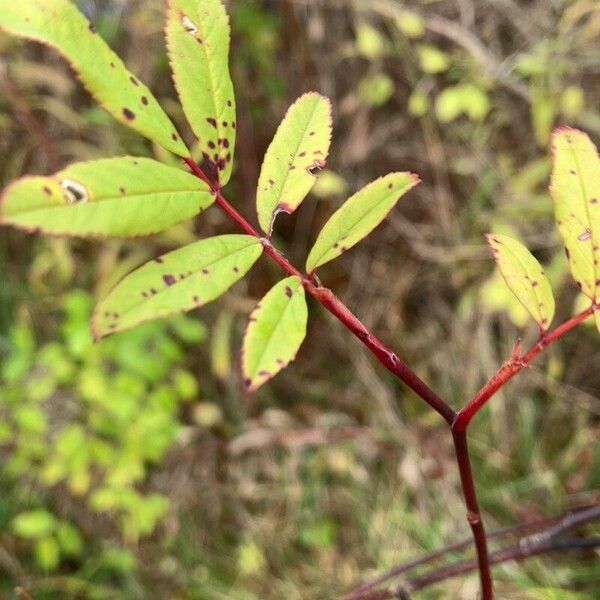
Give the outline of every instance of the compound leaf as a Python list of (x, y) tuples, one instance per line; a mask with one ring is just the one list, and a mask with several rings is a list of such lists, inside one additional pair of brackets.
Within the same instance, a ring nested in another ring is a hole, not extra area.
[(295, 357), (306, 334), (307, 310), (304, 290), (300, 277), (292, 276), (277, 283), (263, 298), (257, 305), (250, 316), (243, 343), (242, 360), (242, 367), (246, 389), (250, 394), (288, 365)]
[(260, 225), (264, 232), (270, 235), (276, 215), (281, 212), (292, 213), (299, 205), (315, 183), (317, 174), (324, 166), (329, 150), (332, 128), (331, 102), (327, 99), (314, 91), (303, 95), (290, 107), (279, 127), (265, 155), (259, 179), (257, 191), (257, 212)]
[(230, 178), (235, 141), (236, 114), (234, 91), (228, 68), (230, 35), (229, 19), (220, 0), (168, 0), (166, 34), (167, 46), (175, 83), (184, 111), (193, 130), (199, 141), (200, 148), (213, 176), (217, 175), (221, 185), (225, 185)]
[(550, 284), (540, 264), (524, 245), (509, 236), (497, 234), (489, 234), (485, 236), (492, 250), (496, 262), (507, 286), (543, 331), (547, 330), (554, 316), (555, 302)]
[(346, 201), (330, 218), (321, 230), (315, 243), (309, 254), (306, 264), (307, 273), (311, 273), (318, 267), (336, 258), (364, 238), (379, 225), (401, 197), (421, 180), (416, 175), (406, 172), (391, 173), (372, 182), (363, 188)]
[(214, 197), (205, 183), (188, 173), (147, 158), (121, 157), (76, 163), (51, 176), (27, 176), (11, 184), (0, 197), (0, 222), (33, 232), (39, 232), (57, 235), (130, 237), (155, 233), (194, 216), (212, 204)]
[[(583, 293), (596, 303), (600, 303), (600, 159), (596, 148), (586, 133), (574, 129), (563, 127), (555, 130), (552, 137), (553, 167), (550, 190), (554, 203), (556, 222), (564, 244), (571, 274)], [(596, 323), (600, 331), (600, 312), (596, 311)]]
[(146, 321), (203, 306), (221, 295), (246, 274), (262, 253), (262, 246), (256, 237), (244, 235), (230, 234), (204, 239), (168, 253), (145, 264), (124, 278), (96, 308), (92, 321), (92, 331), (95, 340), (112, 333), (128, 329)]
[(40, 42), (54, 48), (66, 58), (78, 74), (84, 85), (100, 104), (118, 120), (176, 154), (188, 157), (189, 152), (169, 119), (147, 87), (136, 77), (128, 71), (121, 60), (96, 32), (94, 27), (69, 0), (27, 0), (23, 3), (10, 0), (0, 0), (0, 27), (10, 33)]

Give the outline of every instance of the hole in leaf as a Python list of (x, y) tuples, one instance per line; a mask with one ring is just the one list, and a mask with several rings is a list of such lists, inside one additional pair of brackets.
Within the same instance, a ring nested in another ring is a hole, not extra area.
[(198, 30), (197, 26), (195, 25), (187, 15), (183, 15), (181, 21), (184, 28), (188, 33), (195, 36), (197, 34)]
[(63, 191), (63, 195), (68, 205), (87, 203), (89, 198), (88, 193), (85, 187), (79, 183), (68, 179), (64, 179), (58, 182)]

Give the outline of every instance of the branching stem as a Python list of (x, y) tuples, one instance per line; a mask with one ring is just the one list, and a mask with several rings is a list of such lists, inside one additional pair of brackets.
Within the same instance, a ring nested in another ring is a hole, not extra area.
[[(490, 565), (505, 560), (504, 554), (498, 553), (490, 557), (488, 553), (486, 536), (478, 505), (468, 450), (466, 432), (471, 419), (500, 388), (517, 373), (532, 362), (543, 349), (593, 314), (597, 308), (593, 305), (549, 332), (541, 335), (536, 343), (524, 356), (520, 357), (520, 344), (516, 344), (510, 358), (471, 400), (457, 413), (408, 367), (404, 361), (368, 330), (364, 324), (353, 314), (331, 290), (320, 285), (316, 277), (304, 274), (270, 243), (270, 239), (261, 235), (222, 195), (220, 186), (209, 179), (190, 156), (184, 160), (194, 175), (209, 185), (215, 197), (215, 202), (223, 211), (243, 232), (260, 240), (265, 253), (288, 274), (299, 277), (305, 290), (357, 337), (386, 368), (402, 381), (443, 418), (451, 429), (464, 498), (467, 509), (467, 518), (472, 530), (477, 556), (476, 561), (472, 561), (478, 569), (480, 577), (482, 600), (493, 600), (493, 587)], [(468, 571), (472, 568), (470, 563), (448, 566), (445, 577)], [(373, 596), (368, 595), (363, 598), (389, 598), (394, 596), (377, 596), (378, 592), (373, 592)], [(396, 590), (396, 598), (400, 592)]]
[(541, 335), (536, 342), (523, 357), (513, 355), (488, 381), (458, 413), (452, 426), (453, 432), (466, 431), (471, 420), (490, 398), (513, 377), (524, 368), (529, 366), (542, 350), (552, 343), (560, 338), (592, 315), (597, 308), (593, 304), (588, 308), (572, 317), (551, 331)]

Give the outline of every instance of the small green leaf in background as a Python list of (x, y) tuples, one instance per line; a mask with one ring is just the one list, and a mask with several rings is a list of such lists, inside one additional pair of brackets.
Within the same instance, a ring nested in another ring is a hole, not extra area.
[(550, 325), (554, 315), (555, 303), (550, 284), (540, 264), (524, 245), (509, 236), (497, 234), (488, 234), (486, 238), (491, 248), (500, 271), (508, 287), (527, 311), (538, 324), (542, 331), (546, 331)]
[(356, 48), (358, 53), (362, 56), (370, 60), (374, 60), (384, 56), (387, 52), (387, 43), (385, 39), (377, 29), (371, 25), (365, 22), (359, 22), (356, 28)]
[(307, 272), (311, 273), (318, 267), (334, 259), (353, 246), (365, 237), (379, 225), (401, 197), (419, 182), (419, 178), (414, 174), (406, 172), (391, 173), (372, 182), (363, 188), (346, 201), (330, 218), (321, 230), (316, 241), (307, 258), (306, 267)]
[(94, 338), (98, 339), (109, 334), (131, 328), (143, 322), (202, 306), (221, 295), (246, 274), (262, 253), (262, 246), (259, 240), (253, 236), (230, 234), (204, 239), (159, 257), (145, 264), (123, 279), (95, 309), (92, 324)]
[(94, 27), (69, 0), (28, 0), (24, 2), (14, 2), (10, 0), (0, 0), (0, 28), (12, 34), (34, 40), (49, 45), (61, 53), (75, 69), (84, 85), (102, 106), (119, 121), (125, 124), (179, 156), (188, 156), (189, 152), (169, 119), (147, 87), (136, 77), (128, 71), (121, 60), (96, 32)]
[[(600, 159), (596, 148), (586, 133), (574, 129), (563, 127), (555, 130), (552, 136), (553, 164), (550, 192), (554, 202), (556, 223), (563, 240), (571, 274), (582, 292), (595, 303), (600, 303)], [(600, 311), (595, 311), (595, 317), (597, 326), (600, 332)]]
[(214, 198), (206, 184), (190, 174), (147, 158), (120, 157), (73, 164), (52, 176), (32, 176), (19, 179), (8, 187), (0, 197), (0, 223), (12, 225), (23, 229), (58, 235), (91, 236), (138, 236), (162, 231), (197, 214), (212, 204)]
[(57, 526), (57, 521), (54, 515), (43, 509), (37, 509), (21, 513), (14, 518), (11, 523), (11, 528), (14, 534), (22, 538), (31, 539), (40, 539), (52, 534)]
[(447, 87), (440, 93), (436, 99), (435, 104), (436, 115), (439, 121), (444, 122), (450, 122), (465, 113), (471, 121), (480, 121), (486, 116), (490, 109), (490, 102), (487, 93), (480, 88), (472, 84), (459, 84), (459, 85)]
[(39, 566), (45, 571), (49, 572), (55, 570), (58, 566), (60, 562), (60, 548), (58, 543), (54, 537), (45, 537), (36, 541), (34, 549), (36, 560)]
[(228, 309), (223, 309), (219, 314), (214, 325), (211, 338), (211, 350), (210, 354), (211, 360), (211, 371), (217, 377), (222, 380), (227, 380), (231, 375), (232, 370), (231, 363), (231, 344), (232, 330), (234, 321), (232, 313)]
[(346, 194), (347, 184), (345, 179), (335, 172), (328, 170), (324, 170), (320, 175), (312, 190), (312, 194), (322, 199), (331, 198), (329, 197)]
[(429, 106), (429, 101), (427, 95), (415, 89), (408, 99), (408, 106), (407, 106), (409, 114), (415, 117), (421, 117), (427, 113)]
[(363, 101), (372, 106), (382, 106), (391, 98), (394, 92), (394, 81), (390, 76), (384, 73), (378, 73), (380, 74), (368, 75), (359, 81), (358, 94)]
[(436, 74), (446, 71), (450, 66), (450, 62), (447, 54), (436, 47), (428, 44), (421, 44), (417, 46), (417, 52), (422, 70), (426, 73), (431, 74)]
[(251, 313), (243, 342), (242, 367), (246, 389), (250, 394), (288, 365), (295, 357), (306, 334), (307, 308), (303, 286), (299, 277), (293, 276), (278, 282), (262, 299)]
[(220, 185), (226, 185), (231, 175), (236, 134), (236, 113), (234, 92), (228, 66), (229, 62), (230, 29), (228, 17), (220, 0), (168, 0), (166, 35), (167, 46), (176, 88), (184, 111), (195, 135), (199, 141), (200, 148), (206, 161), (213, 166), (213, 176), (217, 174)]
[(561, 95), (560, 102), (561, 111), (564, 116), (571, 119), (577, 117), (582, 112), (585, 107), (585, 97), (583, 89), (581, 87), (572, 85), (565, 88)]
[(395, 19), (395, 23), (400, 31), (410, 38), (418, 38), (423, 36), (425, 32), (425, 24), (422, 18), (417, 13), (407, 10), (402, 10)]
[(315, 183), (319, 171), (324, 167), (329, 150), (332, 128), (331, 102), (327, 99), (314, 91), (303, 95), (292, 104), (278, 128), (264, 158), (258, 183), (256, 204), (260, 226), (267, 235), (271, 234), (274, 221), (278, 213), (283, 212), (290, 214), (295, 211)]

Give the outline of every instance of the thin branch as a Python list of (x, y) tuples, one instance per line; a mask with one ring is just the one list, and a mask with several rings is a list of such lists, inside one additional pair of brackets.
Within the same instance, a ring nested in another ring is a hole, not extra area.
[(465, 431), (471, 420), (490, 398), (513, 377), (532, 362), (541, 352), (546, 347), (563, 336), (592, 315), (594, 311), (600, 309), (592, 303), (590, 307), (567, 320), (553, 330), (542, 335), (523, 357), (513, 354), (510, 358), (488, 381), (462, 409), (458, 411), (455, 421), (452, 426), (453, 431)]
[[(388, 570), (363, 582), (346, 595), (342, 600), (357, 600), (362, 597), (360, 594), (372, 589), (389, 580), (420, 566), (426, 565), (452, 553), (467, 549), (473, 544), (473, 537), (471, 536), (421, 557), (396, 565)], [(555, 523), (565, 517), (563, 516), (556, 516), (548, 518), (534, 520), (515, 524), (500, 528), (487, 533), (488, 540), (506, 536), (510, 534), (535, 530)]]
[(409, 387), (451, 425), (457, 415), (450, 406), (443, 400), (428, 386), (390, 349), (367, 329), (365, 325), (352, 313), (332, 291), (327, 288), (315, 284), (312, 279), (302, 273), (293, 265), (273, 246), (268, 238), (261, 236), (253, 226), (232, 206), (222, 194), (220, 188), (217, 184), (211, 183), (192, 158), (186, 158), (185, 161), (195, 175), (210, 185), (215, 195), (215, 202), (245, 233), (260, 239), (265, 253), (287, 273), (299, 277), (305, 290), (344, 325), (350, 332), (354, 334), (389, 371), (395, 375)]
[[(555, 551), (569, 549), (595, 548), (600, 546), (600, 538), (596, 537), (588, 538), (577, 538), (557, 540), (557, 537), (585, 523), (600, 519), (600, 504), (577, 511), (570, 512), (563, 516), (557, 524), (553, 518), (552, 525), (538, 533), (522, 538), (518, 543), (489, 554), (490, 564), (494, 565), (513, 560), (520, 561), (532, 556)], [(478, 566), (476, 559), (469, 559), (439, 568), (432, 569), (429, 573), (377, 590), (359, 588), (344, 598), (344, 600), (385, 600), (393, 598), (409, 598), (410, 593), (423, 589), (441, 581), (476, 570)], [(441, 551), (431, 555), (437, 558)], [(446, 551), (456, 546), (447, 547)], [(489, 536), (495, 536), (496, 531)]]

